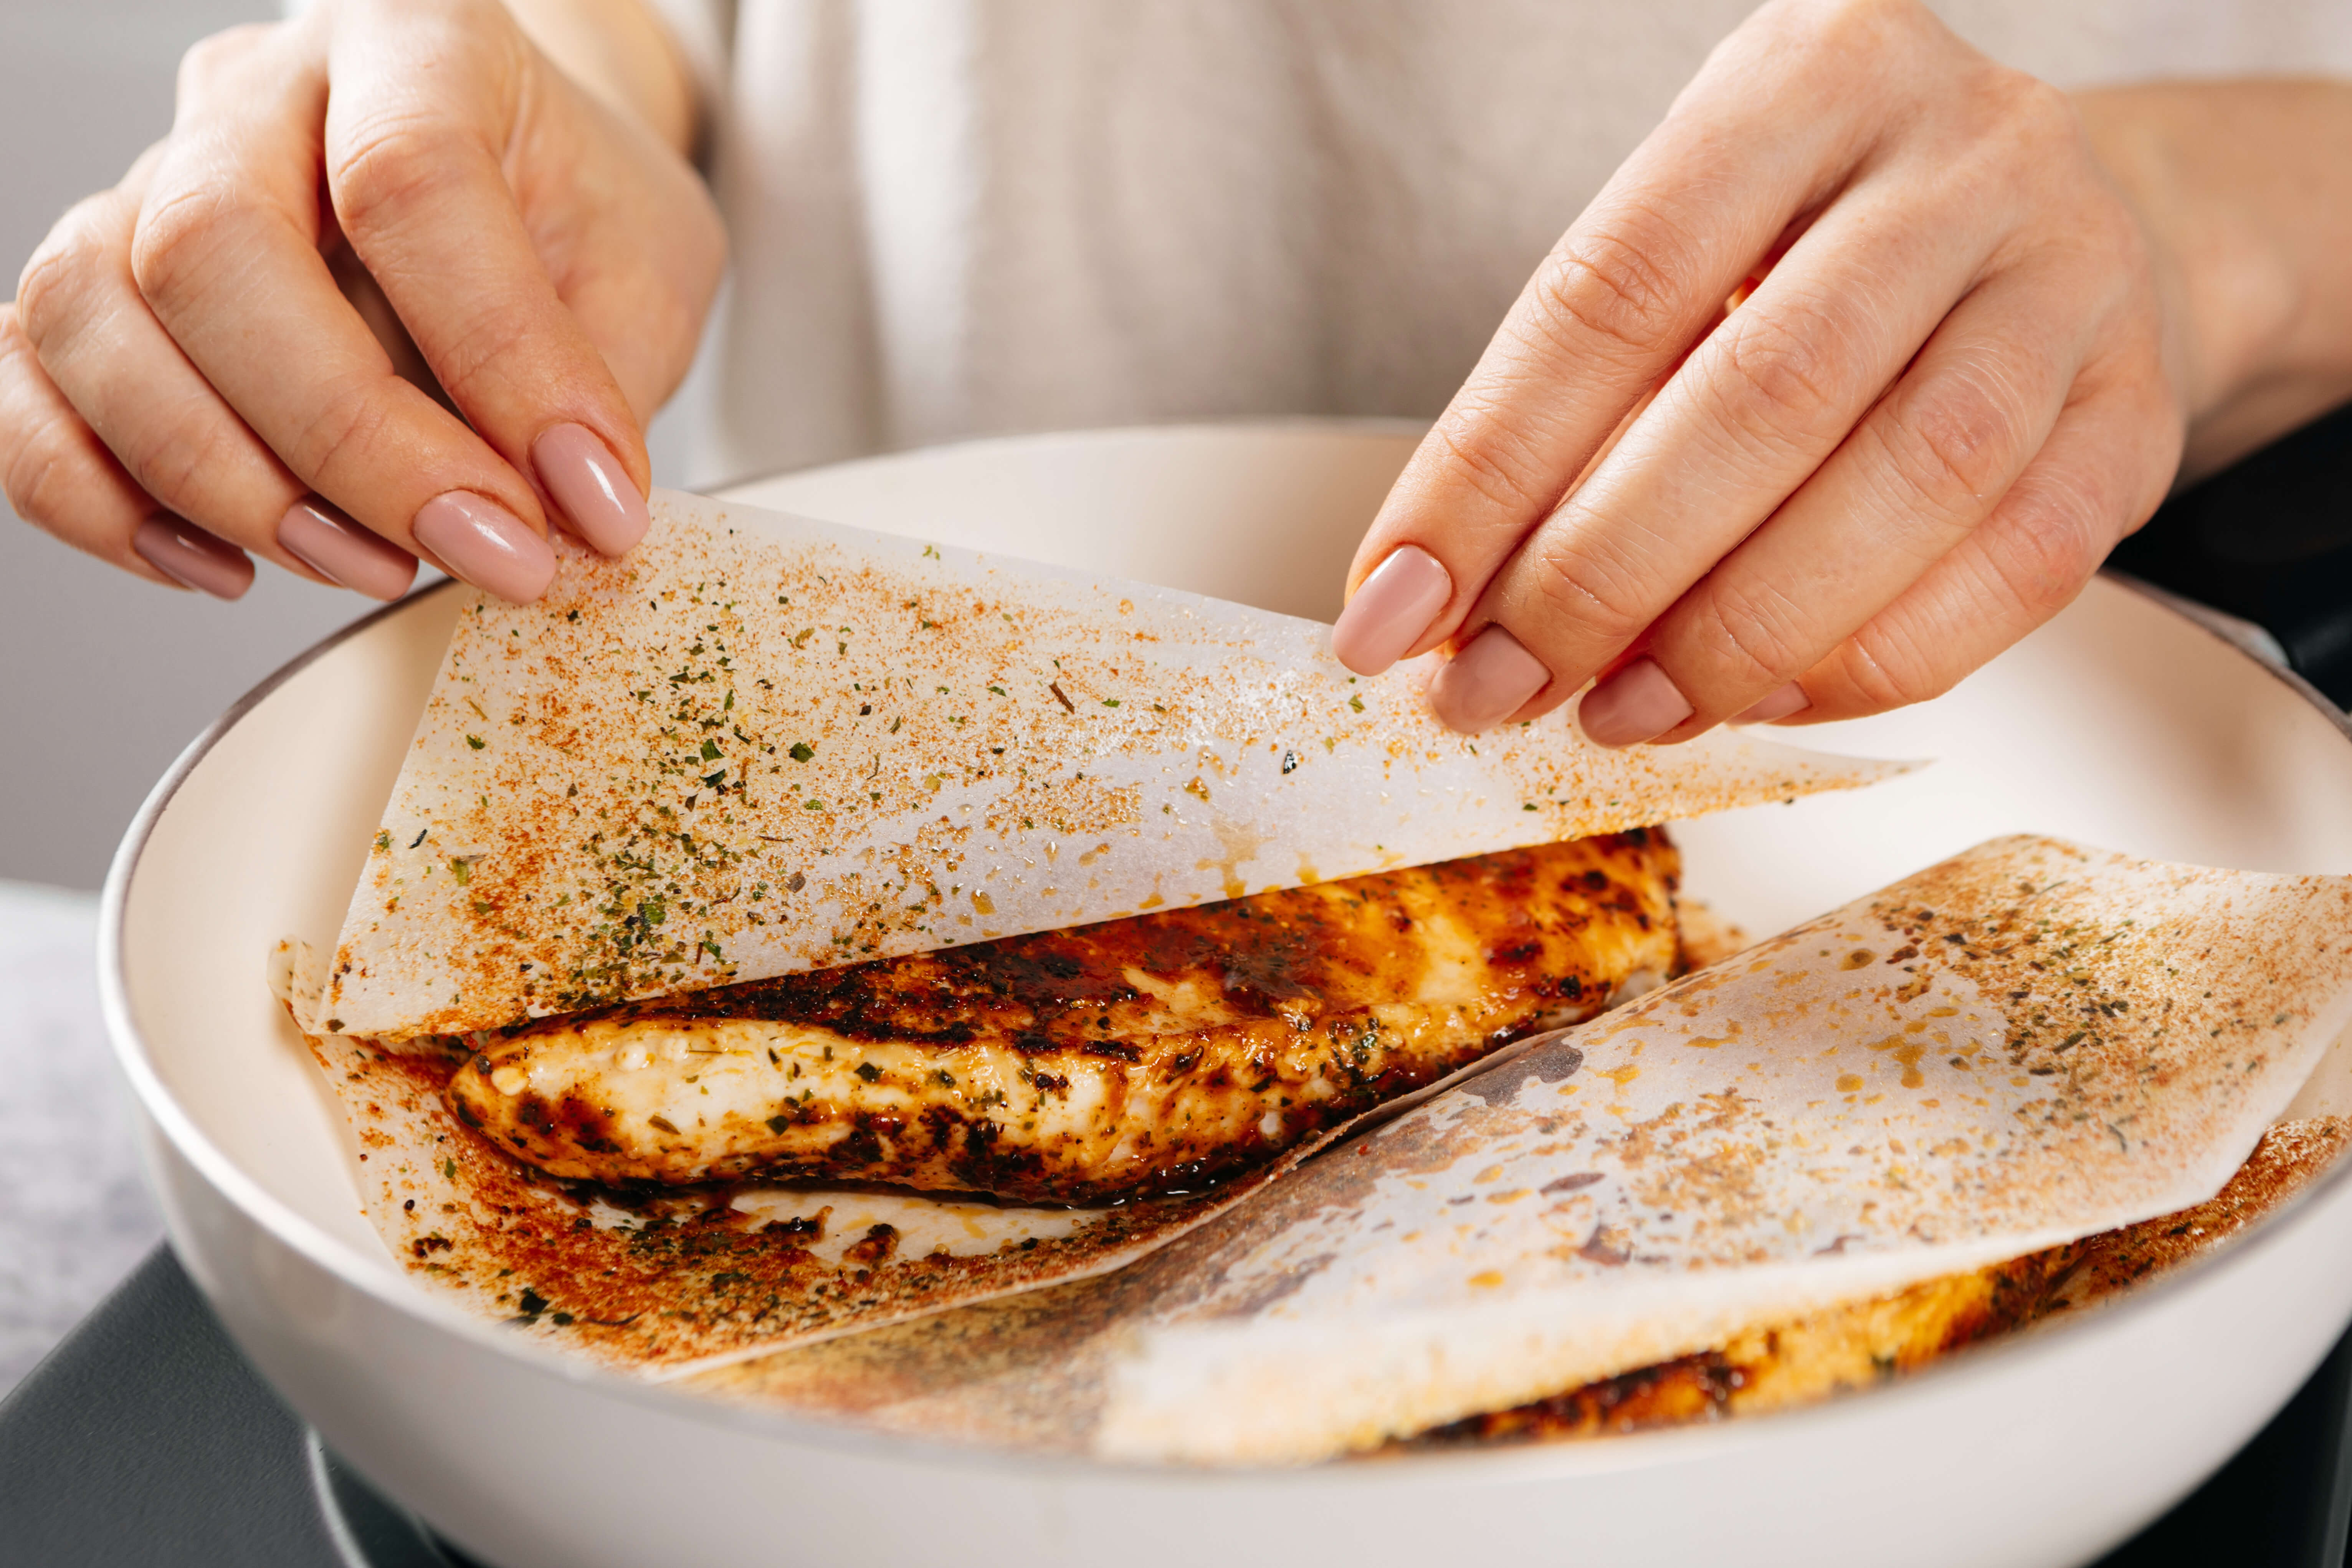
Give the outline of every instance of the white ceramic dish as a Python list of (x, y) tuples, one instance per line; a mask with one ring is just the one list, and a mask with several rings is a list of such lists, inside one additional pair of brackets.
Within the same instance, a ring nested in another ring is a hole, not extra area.
[[(376, 615), (281, 671), (189, 749), (142, 808), (109, 879), (100, 972), (110, 1025), (138, 1103), (146, 1156), (180, 1256), (252, 1360), (334, 1447), (463, 1548), (505, 1568), (954, 1562), (964, 1564), (1436, 1564), (1475, 1554), (1532, 1563), (2071, 1564), (2096, 1554), (2199, 1482), (2282, 1404), (2352, 1317), (2352, 1177), (2341, 1169), (2239, 1244), (2092, 1317), (1969, 1353), (1894, 1387), (1793, 1415), (1591, 1443), (1267, 1472), (1207, 1473), (1055, 1463), (914, 1445), (714, 1404), (557, 1363), (415, 1292), (362, 1217), (331, 1100), (263, 984), (265, 952), (283, 932), (331, 933), (436, 661), (456, 597), (443, 591)], [(1827, 746), (1943, 760), (1882, 789), (1717, 818), (1683, 830), (1693, 889), (1759, 934), (1826, 908), (1996, 832), (2045, 830), (2147, 855), (2254, 868), (2352, 871), (2352, 740), (2307, 689), (2149, 597), (2103, 581), (2055, 623), (1944, 700), (1898, 716), (1808, 733)], [(1397, 426), (1289, 425), (1108, 432), (990, 442), (854, 464), (744, 487), (741, 500), (1094, 566), (1311, 615), (1333, 612), (1347, 554), (1413, 439)], [(2302, 1108), (2352, 1105), (2352, 1063), (2336, 1052)]]

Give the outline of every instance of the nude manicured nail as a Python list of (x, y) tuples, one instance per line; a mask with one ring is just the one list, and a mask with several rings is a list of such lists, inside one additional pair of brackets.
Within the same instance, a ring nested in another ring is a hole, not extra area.
[(1458, 732), (1476, 733), (1508, 717), (1543, 689), (1551, 678), (1549, 669), (1506, 629), (1491, 625), (1452, 658), (1431, 682), (1426, 698), (1439, 721)]
[(619, 556), (643, 538), (649, 522), (646, 502), (619, 462), (593, 433), (578, 424), (562, 424), (543, 431), (531, 447), (532, 462), (541, 480), (579, 535), (605, 556)]
[(450, 491), (427, 501), (416, 513), (412, 527), (415, 539), (463, 580), (515, 604), (535, 601), (551, 582), (557, 563), (549, 543), (512, 513), (487, 498), (467, 491)]
[(1615, 748), (1647, 741), (1670, 730), (1692, 714), (1693, 707), (1657, 664), (1645, 658), (1622, 668), (1584, 696), (1577, 718), (1587, 737), (1598, 745)]
[(317, 498), (307, 498), (289, 509), (278, 523), (276, 535), (279, 545), (335, 584), (381, 601), (399, 599), (412, 583), (417, 567), (415, 558)]
[(134, 551), (151, 565), (181, 584), (224, 600), (237, 600), (251, 585), (255, 573), (250, 558), (241, 550), (202, 529), (173, 516), (154, 516), (140, 523), (131, 542)]
[(1452, 594), (1451, 579), (1442, 563), (1416, 546), (1407, 545), (1396, 549), (1369, 575), (1348, 604), (1332, 630), (1331, 646), (1335, 658), (1360, 675), (1377, 675), (1389, 668), (1425, 635)]
[(1730, 721), (1735, 724), (1751, 724), (1769, 722), (1790, 717), (1810, 707), (1810, 701), (1800, 685), (1790, 681), (1735, 716)]

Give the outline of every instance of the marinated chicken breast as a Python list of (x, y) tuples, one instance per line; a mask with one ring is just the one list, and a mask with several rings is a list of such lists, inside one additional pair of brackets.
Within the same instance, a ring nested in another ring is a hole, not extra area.
[(554, 1175), (619, 1184), (779, 1177), (866, 1180), (1034, 1201), (1086, 1202), (1181, 1190), (1256, 1162), (1523, 1035), (1580, 1020), (1668, 976), (1676, 963), (1675, 851), (1661, 831), (1634, 830), (975, 945), (681, 994), (537, 1022), (483, 1047), (450, 1082), (457, 1113), (502, 1148)]
[(1570, 1439), (1798, 1407), (1893, 1380), (1965, 1347), (2100, 1302), (2215, 1247), (2271, 1213), (2329, 1166), (2352, 1141), (2352, 1121), (2322, 1116), (2275, 1124), (2221, 1192), (2202, 1205), (1973, 1271), (1934, 1279), (1884, 1297), (1841, 1305), (1786, 1324), (1745, 1331), (1719, 1349), (1637, 1370), (1512, 1409), (1465, 1418), (1398, 1446), (1412, 1447)]

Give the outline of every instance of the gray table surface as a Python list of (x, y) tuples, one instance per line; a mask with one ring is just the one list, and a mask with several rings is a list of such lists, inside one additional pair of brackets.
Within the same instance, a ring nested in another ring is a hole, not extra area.
[(112, 1062), (100, 1019), (95, 980), (96, 899), (92, 896), (0, 880), (0, 1394), (4, 1394), (160, 1239), (162, 1226), (137, 1163), (124, 1087)]

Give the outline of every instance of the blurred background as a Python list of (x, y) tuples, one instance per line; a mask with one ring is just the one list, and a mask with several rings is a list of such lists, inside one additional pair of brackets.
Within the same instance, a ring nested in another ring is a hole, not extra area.
[[(96, 890), (117, 840), (142, 797), (180, 750), (238, 696), (300, 650), (373, 606), (360, 596), (299, 580), (265, 563), (247, 597), (232, 605), (132, 580), (25, 526), (0, 505), (0, 879)], [(11, 296), (23, 264), (68, 205), (117, 180), (139, 152), (170, 127), (175, 65), (189, 44), (226, 26), (280, 15), (277, 0), (0, 0), (0, 289)], [(676, 421), (657, 419), (652, 438), (656, 482), (679, 485), (682, 445)]]

